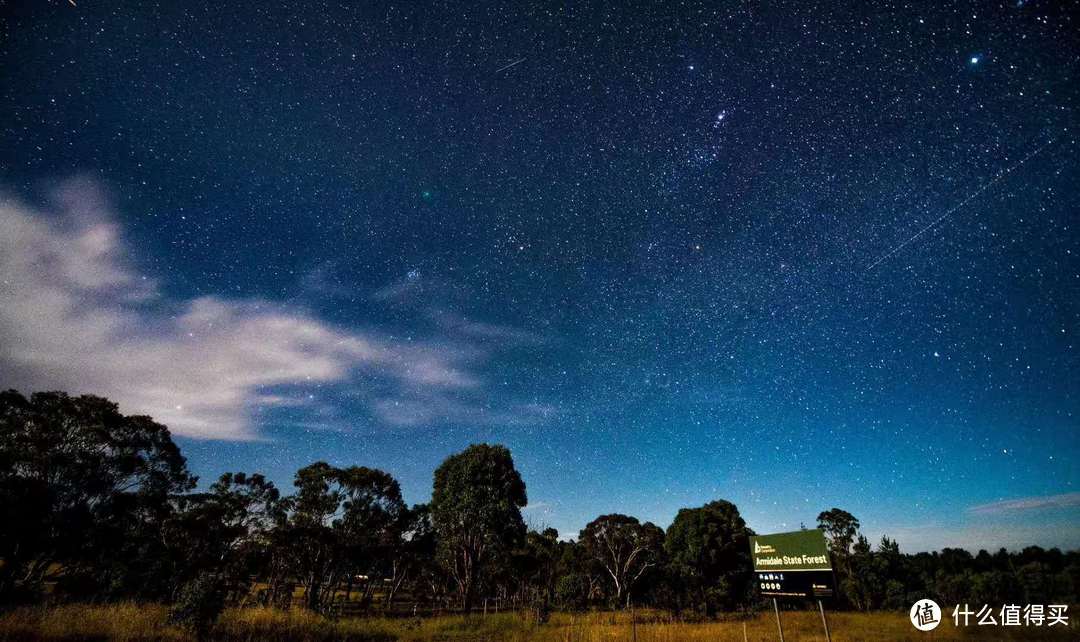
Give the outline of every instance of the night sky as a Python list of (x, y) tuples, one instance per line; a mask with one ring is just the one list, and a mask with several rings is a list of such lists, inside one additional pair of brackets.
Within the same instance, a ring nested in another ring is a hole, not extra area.
[(444, 457), (478, 440), (507, 444), (528, 486), (527, 521), (571, 536), (598, 514), (621, 511), (666, 526), (679, 508), (729, 498), (756, 531), (793, 530), (834, 505), (853, 512), (873, 539), (887, 532), (909, 551), (954, 546), (1080, 545), (1080, 220), (1079, 216), (1080, 23), (1069, 2), (685, 2), (623, 8), (620, 4), (344, 3), (76, 2), (11, 2), (0, 8), (0, 386), (101, 394), (168, 424), (204, 482), (227, 470), (262, 471), (287, 488), (295, 469), (315, 460), (380, 467), (398, 478), (410, 503), (428, 500), (432, 471)]

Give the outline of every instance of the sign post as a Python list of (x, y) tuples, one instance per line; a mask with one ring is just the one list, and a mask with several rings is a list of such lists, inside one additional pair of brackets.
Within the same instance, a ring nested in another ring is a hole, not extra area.
[(825, 612), (823, 606), (822, 599), (817, 600), (819, 607), (827, 642), (831, 642), (831, 636)]
[(780, 642), (784, 642), (784, 637), (778, 605), (777, 599), (773, 596), (772, 600), (774, 608), (778, 630)]
[(777, 598), (810, 598), (817, 599), (827, 640), (832, 642), (821, 598), (834, 595), (834, 577), (823, 532), (819, 530), (803, 530), (792, 532), (750, 537), (752, 558), (761, 594), (772, 598), (781, 642), (784, 640)]

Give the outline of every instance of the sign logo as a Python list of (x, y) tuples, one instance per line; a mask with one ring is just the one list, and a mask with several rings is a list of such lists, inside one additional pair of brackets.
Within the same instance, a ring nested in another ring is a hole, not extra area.
[(763, 545), (759, 542), (755, 540), (754, 545), (754, 554), (770, 553), (774, 553), (776, 552), (774, 547), (767, 544)]
[(930, 631), (936, 628), (941, 622), (941, 610), (938, 604), (932, 600), (928, 599), (922, 599), (915, 603), (911, 609), (909, 615), (912, 624), (918, 631)]

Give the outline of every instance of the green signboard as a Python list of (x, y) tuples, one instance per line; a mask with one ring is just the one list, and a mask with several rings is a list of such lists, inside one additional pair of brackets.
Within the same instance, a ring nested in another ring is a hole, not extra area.
[(833, 575), (825, 538), (822, 530), (803, 530), (794, 532), (755, 536), (749, 538), (754, 568), (758, 575), (758, 587), (762, 595), (777, 597), (827, 597), (833, 594)]
[(751, 537), (751, 549), (755, 571), (832, 571), (827, 547), (823, 532), (819, 530), (804, 530), (792, 532)]

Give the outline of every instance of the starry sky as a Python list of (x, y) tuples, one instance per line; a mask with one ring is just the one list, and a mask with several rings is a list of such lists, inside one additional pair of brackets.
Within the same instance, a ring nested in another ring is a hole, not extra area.
[(600, 513), (623, 512), (666, 526), (679, 508), (729, 498), (758, 532), (792, 530), (833, 505), (854, 512), (871, 538), (887, 533), (909, 550), (1041, 545), (1080, 547), (1080, 249), (1078, 133), (1080, 26), (1066, 2), (831, 2), (519, 3), (125, 3), (80, 0), (5, 4), (0, 11), (0, 386), (102, 394), (169, 425), (196, 472), (208, 480), (227, 470), (262, 471), (287, 488), (294, 470), (314, 460), (381, 467), (399, 479), (410, 502), (427, 501), (433, 469), (448, 455), (478, 440), (509, 445), (528, 487), (527, 521), (571, 535)]

